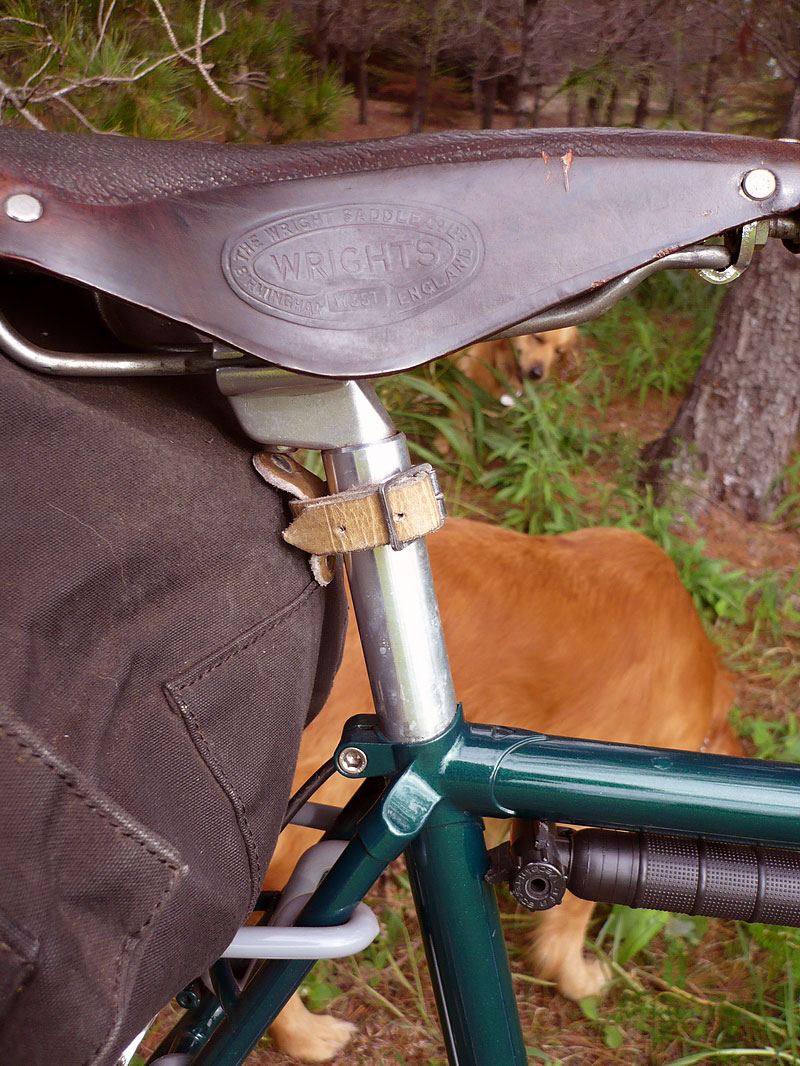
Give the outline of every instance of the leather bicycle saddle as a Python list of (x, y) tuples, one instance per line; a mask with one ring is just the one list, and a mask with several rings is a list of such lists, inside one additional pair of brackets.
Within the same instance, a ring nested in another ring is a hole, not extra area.
[[(712, 134), (621, 130), (567, 130), (456, 132), (344, 144), (330, 143), (264, 147), (192, 142), (152, 142), (114, 136), (49, 133), (0, 127), (0, 258), (22, 261), (167, 316), (279, 366), (328, 376), (369, 376), (409, 368), (493, 334), (671, 252), (756, 219), (793, 212), (800, 204), (800, 145)], [(762, 184), (743, 180), (753, 171), (770, 172)]]

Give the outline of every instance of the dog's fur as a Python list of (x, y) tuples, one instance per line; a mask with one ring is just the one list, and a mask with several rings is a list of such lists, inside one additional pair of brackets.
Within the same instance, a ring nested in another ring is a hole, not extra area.
[(546, 379), (557, 361), (568, 358), (577, 359), (580, 349), (580, 337), (574, 326), (525, 335), (510, 340), (497, 340), (480, 342), (450, 357), (459, 370), (490, 394), (499, 399), (510, 387), (514, 396), (521, 394), (523, 380), (541, 381)]
[[(635, 533), (599, 527), (561, 536), (528, 536), (466, 520), (452, 519), (428, 542), (456, 690), (468, 718), (566, 736), (733, 754), (742, 754), (727, 724), (732, 686), (670, 559), (654, 543)], [(576, 1000), (599, 991), (607, 976), (596, 961), (585, 958), (581, 947), (593, 905), (568, 894), (560, 906), (543, 913), (529, 951), (533, 972), (554, 982), (561, 993)], [(305, 732), (295, 779), (300, 784), (333, 751), (345, 720), (355, 713), (372, 713), (371, 695), (354, 626), (350, 627), (341, 668), (326, 707)], [(282, 1050), (304, 1061), (325, 1061), (346, 1043), (354, 1027), (330, 1017), (309, 1015), (295, 996), (271, 1030)], [(283, 833), (268, 873), (268, 884), (280, 888), (302, 852), (318, 835), (293, 825)], [(352, 783), (337, 775), (314, 798), (341, 805), (353, 790)]]
[[(581, 351), (581, 338), (574, 326), (525, 335), (510, 340), (502, 339), (479, 342), (448, 357), (455, 367), (471, 381), (506, 406), (512, 406), (523, 391), (523, 380), (538, 382), (546, 379), (557, 362), (569, 360), (574, 363), (579, 360)], [(443, 456), (450, 454), (451, 448), (444, 434), (439, 433), (434, 442), (435, 449)], [(455, 416), (467, 431), (471, 426), (468, 412), (465, 407)]]

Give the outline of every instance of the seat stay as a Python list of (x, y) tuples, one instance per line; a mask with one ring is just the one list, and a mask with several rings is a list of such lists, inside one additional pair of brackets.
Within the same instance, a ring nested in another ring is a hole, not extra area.
[[(0, 129), (0, 256), (43, 268), (175, 319), (236, 348), (283, 367), (333, 377), (363, 377), (405, 369), (492, 335), (720, 232), (796, 211), (800, 205), (800, 145), (746, 138), (646, 131), (512, 131), (405, 138), (359, 144), (250, 149), (240, 146), (173, 147), (177, 177), (169, 182), (166, 146), (133, 141), (111, 146), (102, 138)], [(94, 159), (107, 168), (108, 195), (103, 198), (95, 173), (88, 193), (66, 183), (63, 158), (73, 159), (79, 143), (84, 170), (93, 170)], [(159, 172), (136, 182), (126, 177), (139, 157)], [(184, 174), (189, 154), (199, 169), (192, 181)]]

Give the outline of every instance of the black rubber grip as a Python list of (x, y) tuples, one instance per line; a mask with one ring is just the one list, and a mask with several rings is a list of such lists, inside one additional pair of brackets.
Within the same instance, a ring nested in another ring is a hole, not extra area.
[(640, 833), (585, 828), (570, 837), (568, 889), (583, 899), (696, 915), (702, 915), (787, 926), (800, 927), (800, 851)]

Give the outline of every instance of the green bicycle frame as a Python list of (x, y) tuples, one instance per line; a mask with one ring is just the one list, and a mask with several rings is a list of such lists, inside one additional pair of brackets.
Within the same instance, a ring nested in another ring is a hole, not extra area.
[[(484, 882), (487, 864), (480, 819), (485, 816), (543, 818), (594, 826), (647, 829), (739, 841), (748, 840), (800, 848), (800, 766), (547, 736), (528, 732), (465, 723), (460, 713), (450, 728), (433, 741), (408, 745), (391, 744), (382, 738), (373, 719), (356, 718), (347, 724), (340, 747), (358, 747), (368, 757), (366, 774), (387, 781), (377, 801), (370, 781), (329, 835), (350, 837), (350, 844), (308, 904), (298, 924), (327, 926), (345, 921), (390, 860), (405, 852), (450, 1061), (461, 1066), (494, 1066), (498, 1061), (518, 1066), (527, 1061), (515, 1004), (493, 889)], [(195, 1060), (197, 1066), (238, 1066), (313, 965), (313, 959), (266, 962)]]

